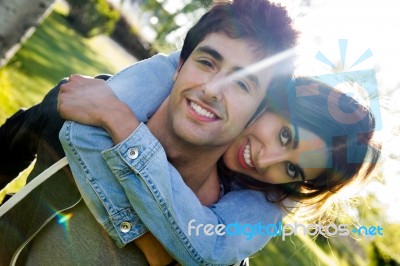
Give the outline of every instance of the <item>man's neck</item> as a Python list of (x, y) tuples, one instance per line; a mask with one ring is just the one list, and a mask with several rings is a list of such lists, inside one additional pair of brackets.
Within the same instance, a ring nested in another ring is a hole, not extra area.
[(177, 136), (169, 124), (168, 119), (167, 107), (168, 103), (168, 97), (156, 112), (151, 118), (147, 124), (148, 127), (155, 137), (160, 141), (166, 152), (169, 161), (178, 171), (181, 175), (184, 181), (194, 192), (197, 196), (202, 195), (209, 189), (212, 189), (218, 186), (218, 177), (216, 169), (216, 163), (227, 147), (206, 147), (194, 145), (184, 141)]

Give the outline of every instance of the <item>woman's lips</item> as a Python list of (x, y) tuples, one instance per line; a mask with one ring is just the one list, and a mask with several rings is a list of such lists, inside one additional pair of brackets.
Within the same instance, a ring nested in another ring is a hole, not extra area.
[(241, 166), (242, 167), (246, 169), (254, 168), (254, 167), (251, 156), (251, 146), (249, 141), (247, 141), (247, 143), (241, 146), (237, 154), (238, 162)]

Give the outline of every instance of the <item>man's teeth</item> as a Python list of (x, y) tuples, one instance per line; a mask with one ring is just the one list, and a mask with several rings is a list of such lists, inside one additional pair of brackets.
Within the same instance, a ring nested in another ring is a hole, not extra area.
[(204, 116), (210, 118), (216, 118), (216, 116), (212, 113), (203, 108), (197, 104), (193, 102), (190, 102), (190, 105), (193, 110), (198, 114), (202, 116)]
[(247, 165), (253, 168), (254, 168), (254, 166), (251, 161), (250, 144), (246, 144), (245, 148), (243, 153), (244, 159)]

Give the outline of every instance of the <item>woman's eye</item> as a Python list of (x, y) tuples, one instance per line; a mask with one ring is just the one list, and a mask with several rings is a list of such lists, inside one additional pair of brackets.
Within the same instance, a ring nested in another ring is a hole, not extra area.
[(283, 127), (280, 132), (279, 137), (280, 141), (283, 146), (287, 146), (291, 141), (291, 137), (292, 138), (290, 130), (286, 127)]
[(289, 177), (291, 177), (293, 179), (297, 177), (298, 176), (298, 172), (297, 168), (293, 163), (289, 162), (287, 162), (286, 169), (286, 171)]

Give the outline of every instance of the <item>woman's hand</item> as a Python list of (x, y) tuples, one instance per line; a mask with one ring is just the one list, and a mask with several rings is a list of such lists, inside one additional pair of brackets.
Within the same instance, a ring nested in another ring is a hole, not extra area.
[(58, 97), (58, 110), (63, 118), (85, 124), (96, 126), (103, 126), (105, 118), (109, 113), (110, 110), (114, 110), (120, 108), (121, 103), (111, 90), (104, 80), (85, 77), (78, 75), (71, 75), (67, 83), (62, 84), (60, 90)]
[(74, 121), (83, 124), (102, 127), (107, 130), (113, 139), (114, 143), (118, 143), (128, 137), (136, 128), (140, 123), (127, 105), (119, 100), (108, 85), (104, 80), (91, 78), (78, 75), (71, 75), (68, 82), (61, 85), (60, 91), (58, 97), (58, 110), (64, 119)]

